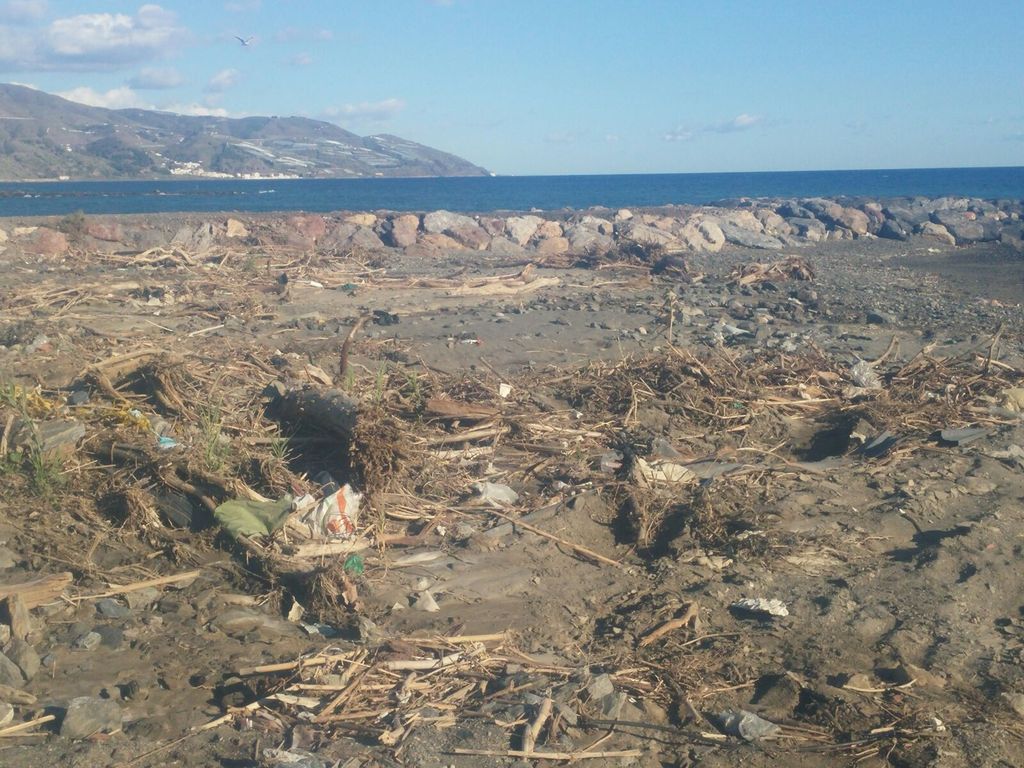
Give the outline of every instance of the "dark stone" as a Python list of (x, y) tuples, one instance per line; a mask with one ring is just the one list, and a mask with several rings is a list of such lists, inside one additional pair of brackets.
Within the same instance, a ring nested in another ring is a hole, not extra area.
[(898, 220), (891, 218), (887, 218), (882, 224), (877, 233), (880, 238), (890, 239), (904, 241), (909, 238), (909, 233)]
[(84, 739), (99, 733), (112, 733), (121, 730), (122, 716), (120, 706), (114, 700), (91, 697), (78, 697), (70, 701), (61, 725), (60, 733), (63, 737), (73, 739)]

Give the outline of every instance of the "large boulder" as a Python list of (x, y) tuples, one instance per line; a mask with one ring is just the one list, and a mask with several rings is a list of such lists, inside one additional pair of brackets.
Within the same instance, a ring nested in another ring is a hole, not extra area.
[(505, 225), (506, 231), (511, 240), (521, 245), (526, 245), (533, 237), (537, 230), (544, 221), (541, 217), (531, 215), (517, 216), (508, 218)]
[(835, 225), (843, 227), (849, 230), (859, 236), (865, 235), (869, 232), (870, 220), (866, 213), (855, 208), (849, 207), (841, 207), (832, 215), (832, 220)]
[(788, 235), (793, 233), (793, 229), (783, 217), (770, 209), (766, 208), (761, 208), (754, 212), (755, 217), (760, 221), (765, 231), (770, 234), (781, 235)]
[(96, 240), (113, 243), (121, 243), (124, 239), (124, 231), (122, 226), (118, 222), (99, 221), (90, 219), (86, 221), (84, 229), (86, 235)]
[(406, 248), (416, 243), (420, 225), (419, 216), (412, 214), (403, 214), (387, 220), (382, 224), (382, 238), (385, 243), (396, 248)]
[(974, 212), (965, 210), (953, 209), (935, 210), (931, 216), (931, 221), (944, 226), (955, 239), (958, 244), (965, 244), (998, 239), (999, 223), (991, 219), (979, 220)]
[(779, 250), (783, 249), (783, 243), (778, 239), (759, 231), (752, 230), (729, 221), (721, 221), (720, 227), (728, 243), (745, 247), (768, 250)]
[(323, 216), (312, 214), (297, 214), (287, 218), (284, 223), (285, 228), (283, 233), (286, 244), (296, 247), (311, 248), (317, 245), (318, 241), (326, 235), (328, 231), (327, 223)]
[(441, 233), (425, 232), (419, 239), (415, 248), (421, 249), (430, 254), (434, 254), (445, 252), (465, 250), (464, 246), (449, 236)]
[(794, 217), (787, 220), (792, 229), (798, 236), (802, 237), (811, 242), (818, 242), (825, 239), (827, 234), (827, 229), (824, 223), (813, 217)]
[(923, 238), (933, 240), (950, 245), (956, 245), (956, 240), (945, 226), (930, 221), (926, 221), (920, 226), (919, 233)]
[(719, 252), (725, 243), (725, 236), (716, 220), (704, 218), (692, 218), (685, 221), (677, 232), (677, 238), (690, 250), (698, 251)]
[(642, 245), (670, 248), (679, 246), (679, 241), (671, 234), (649, 225), (627, 221), (618, 227), (619, 239), (632, 241)]
[(523, 257), (526, 253), (526, 249), (522, 246), (506, 237), (501, 235), (493, 237), (486, 250), (498, 256), (509, 257)]
[(349, 237), (347, 243), (351, 248), (365, 251), (370, 250), (379, 250), (385, 247), (384, 243), (372, 228), (364, 226), (357, 226), (356, 230)]
[(477, 226), (476, 221), (471, 217), (461, 214), (450, 212), (446, 210), (439, 210), (426, 214), (423, 218), (423, 228), (425, 232), (433, 234), (442, 234), (454, 228), (461, 227)]
[(484, 217), (480, 219), (479, 224), (489, 236), (494, 237), (505, 234), (505, 219), (500, 217)]
[[(359, 228), (356, 224), (342, 222), (333, 225), (325, 235), (319, 238), (316, 244), (321, 251), (343, 251), (349, 248), (351, 238)], [(287, 242), (298, 247), (312, 247), (313, 245), (310, 241), (293, 233), (289, 233), (289, 237)]]
[(612, 236), (614, 233), (614, 224), (609, 220), (587, 214), (581, 217), (577, 223), (578, 225), (586, 228), (595, 230), (603, 235)]
[(560, 237), (548, 237), (540, 239), (536, 244), (535, 248), (537, 255), (558, 255), (568, 252), (570, 248), (570, 244), (567, 238), (559, 236)]
[(541, 222), (535, 233), (535, 239), (539, 239), (557, 238), (562, 237), (564, 233), (561, 224), (558, 222), (550, 220)]
[(216, 244), (217, 230), (212, 223), (206, 222), (196, 226), (182, 225), (171, 239), (171, 244), (179, 247), (191, 254), (203, 254)]
[(347, 223), (361, 227), (374, 227), (377, 223), (377, 216), (374, 214), (366, 212), (359, 213), (355, 213), (348, 216), (343, 220)]
[(249, 236), (248, 230), (242, 222), (233, 218), (228, 218), (226, 225), (226, 237), (230, 239), (243, 239)]
[(886, 218), (878, 230), (877, 235), (882, 238), (904, 241), (908, 239), (909, 233), (899, 220), (894, 218)]
[(484, 250), (490, 242), (490, 236), (472, 217), (441, 210), (424, 215), (423, 228), (428, 234), (443, 234), (453, 239), (463, 246), (475, 250)]
[(591, 228), (579, 223), (569, 227), (565, 232), (565, 237), (568, 241), (571, 250), (575, 253), (605, 253), (613, 247), (614, 241), (612, 237), (601, 233), (595, 228)]
[(24, 246), (24, 252), (47, 257), (56, 257), (64, 255), (68, 252), (69, 246), (68, 238), (64, 233), (45, 227), (38, 227), (32, 234)]

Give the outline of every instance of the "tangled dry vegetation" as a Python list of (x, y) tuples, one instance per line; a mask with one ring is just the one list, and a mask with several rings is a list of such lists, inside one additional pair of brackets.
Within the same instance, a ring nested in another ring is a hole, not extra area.
[[(301, 602), (322, 621), (356, 620), (362, 592), (374, 590), (374, 570), (353, 574), (337, 557), (346, 551), (372, 553), (414, 542), (465, 515), (501, 522), (594, 488), (605, 502), (608, 523), (633, 553), (619, 560), (591, 550), (587, 543), (543, 533), (569, 555), (620, 568), (626, 563), (654, 567), (659, 556), (695, 549), (720, 556), (764, 553), (773, 542), (758, 533), (760, 512), (795, 478), (814, 472), (814, 461), (855, 453), (880, 466), (901, 461), (934, 442), (939, 429), (1000, 424), (1001, 393), (1022, 383), (1023, 373), (997, 360), (998, 336), (968, 354), (941, 359), (926, 352), (896, 364), (894, 345), (876, 362), (837, 360), (812, 347), (804, 355), (710, 350), (700, 354), (670, 346), (642, 357), (592, 364), (573, 370), (526, 373), (512, 382), (485, 368), (456, 376), (390, 363), (381, 349), (368, 344), (359, 351), (378, 357), (347, 380), (345, 394), (359, 414), (349, 438), (280, 417), (272, 405), (282, 391), (334, 391), (330, 376), (310, 365), (283, 371), (256, 355), (180, 354), (148, 348), (95, 363), (65, 389), (6, 388), (0, 458), (12, 482), (44, 487), (64, 513), (99, 537), (134, 539), (187, 565), (202, 548), (220, 547), (235, 554), (254, 590)], [(496, 671), (512, 664), (547, 681), (539, 688), (570, 686), (585, 711), (586, 696), (572, 669), (544, 666), (517, 649), (512, 635), (418, 639), (376, 649), (330, 654), (246, 670), (247, 703), (224, 717), (264, 718), (272, 730), (283, 730), (314, 709), (313, 722), (328, 732), (354, 732), (397, 747), (423, 715), (413, 715), (428, 698), (439, 722), (482, 711), (505, 693), (495, 688)], [(711, 644), (702, 633), (696, 605), (652, 605), (657, 623), (616, 640), (600, 634), (585, 650), (597, 667), (612, 670), (616, 685), (670, 708), (681, 724), (698, 720), (694, 688), (713, 696), (716, 682), (739, 678), (733, 639)], [(358, 539), (339, 549), (298, 560), (286, 533), (232, 541), (215, 529), (212, 514), (227, 499), (265, 500), (317, 491), (312, 476), (323, 469), (366, 493)], [(912, 742), (931, 727), (896, 687), (888, 695), (898, 723), (884, 728), (860, 715), (806, 701), (806, 722), (783, 729), (784, 738), (811, 748), (877, 751), (877, 742)], [(86, 425), (86, 436), (77, 452), (50, 455), (41, 444), (19, 454), (13, 447), (16, 424), (71, 418)], [(469, 489), (485, 479), (531, 488), (530, 501), (501, 510), (487, 508)], [(522, 732), (523, 751), (563, 726), (548, 697), (538, 716), (505, 724)], [(45, 548), (50, 555), (89, 569), (79, 543), (55, 537)], [(85, 388), (91, 393), (87, 404), (68, 406), (66, 392)], [(652, 410), (667, 418), (657, 429), (648, 423)], [(172, 424), (173, 446), (157, 439)], [(884, 435), (879, 451), (867, 450)]]

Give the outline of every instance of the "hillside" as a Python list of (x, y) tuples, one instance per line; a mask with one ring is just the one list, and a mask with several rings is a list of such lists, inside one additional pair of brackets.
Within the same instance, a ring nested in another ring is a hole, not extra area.
[(260, 117), (230, 118), (184, 115), (137, 109), (113, 110), (87, 106), (23, 86), (0, 84), (0, 181), (67, 177), (73, 179), (126, 179), (171, 176), (202, 176), (283, 175), (305, 177), (341, 177), (480, 176), (488, 171), (456, 156), (389, 134), (362, 137), (327, 122), (299, 117)]

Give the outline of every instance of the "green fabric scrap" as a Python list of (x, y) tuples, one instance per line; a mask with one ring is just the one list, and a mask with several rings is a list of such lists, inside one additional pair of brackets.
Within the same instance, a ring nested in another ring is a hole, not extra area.
[(236, 540), (240, 535), (251, 536), (268, 536), (283, 526), (292, 509), (293, 499), (286, 495), (282, 500), (265, 502), (249, 500), (236, 499), (225, 502), (216, 508), (214, 516), (218, 523)]

